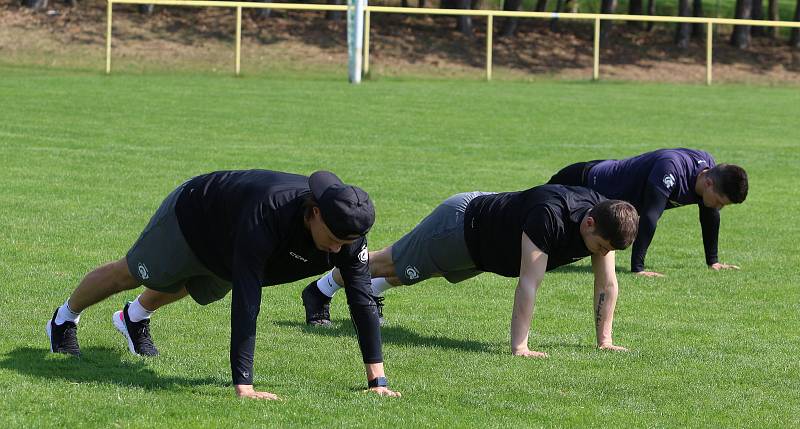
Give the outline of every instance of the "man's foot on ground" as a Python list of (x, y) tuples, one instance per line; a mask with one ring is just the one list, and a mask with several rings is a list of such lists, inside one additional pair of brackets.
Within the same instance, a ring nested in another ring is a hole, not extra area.
[(60, 325), (55, 324), (55, 319), (58, 309), (57, 309), (51, 320), (47, 322), (46, 328), (46, 332), (50, 341), (50, 350), (54, 353), (61, 353), (77, 356), (81, 355), (77, 337), (77, 325), (72, 322), (65, 322)]
[(157, 356), (159, 352), (153, 343), (149, 330), (150, 319), (145, 319), (138, 322), (132, 322), (129, 317), (128, 310), (130, 303), (126, 303), (124, 310), (115, 312), (112, 317), (112, 321), (115, 327), (127, 340), (129, 350), (134, 354), (144, 356)]
[(306, 320), (306, 324), (314, 326), (331, 326), (330, 313), (330, 304), (331, 298), (323, 294), (316, 285), (316, 281), (312, 281), (303, 291), (301, 297), (305, 308)]
[(383, 315), (384, 299), (386, 299), (382, 296), (373, 296), (374, 301), (375, 300), (377, 309), (378, 311), (379, 319), (379, 323), (382, 327), (385, 323), (385, 320)]

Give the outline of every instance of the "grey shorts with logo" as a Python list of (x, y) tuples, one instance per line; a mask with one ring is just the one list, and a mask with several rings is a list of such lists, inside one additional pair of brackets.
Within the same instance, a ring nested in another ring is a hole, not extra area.
[(205, 267), (197, 258), (182, 234), (175, 212), (175, 207), (183, 186), (183, 184), (166, 197), (138, 239), (128, 252), (126, 258), (128, 267), (132, 275), (147, 288), (166, 293), (176, 293), (184, 286), (195, 301), (203, 305), (222, 299), (232, 288), (231, 283), (220, 278)]
[(392, 245), (392, 256), (396, 274), (404, 285), (414, 284), (434, 276), (441, 275), (452, 283), (458, 283), (480, 274), (469, 254), (464, 235), (464, 214), (468, 205), (475, 197), (492, 193), (482, 192), (468, 192), (454, 195), (443, 202), (428, 216), (421, 221), (414, 229)]

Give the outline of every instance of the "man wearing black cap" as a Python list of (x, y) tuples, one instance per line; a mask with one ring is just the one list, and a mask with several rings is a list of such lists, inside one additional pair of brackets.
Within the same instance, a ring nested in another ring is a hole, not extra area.
[(292, 282), (337, 267), (341, 271), (366, 370), (369, 389), (381, 395), (400, 396), (388, 388), (382, 362), (381, 339), (376, 304), (371, 295), (366, 234), (374, 223), (374, 208), (367, 193), (357, 187), (343, 184), (333, 173), (320, 171), (309, 177), (265, 170), (216, 172), (196, 177), (181, 185), (166, 198), (125, 258), (100, 267), (88, 274), (46, 325), (52, 352), (78, 355), (77, 324), (82, 310), (114, 294), (144, 285), (145, 291), (112, 316), (113, 325), (125, 336), (130, 351), (138, 355), (153, 356), (158, 354), (149, 332), (149, 317), (156, 309), (189, 295), (202, 306), (220, 299), (232, 290), (230, 359), (234, 387), (238, 396), (265, 399), (278, 399), (273, 393), (255, 391), (253, 387), (253, 363), (257, 317), (260, 309), (261, 287)]

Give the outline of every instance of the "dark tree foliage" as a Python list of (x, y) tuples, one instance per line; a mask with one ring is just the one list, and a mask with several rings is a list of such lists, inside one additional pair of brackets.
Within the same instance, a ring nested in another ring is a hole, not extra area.
[[(676, 45), (681, 48), (688, 48), (691, 35), (691, 24), (687, 23), (679, 23), (676, 30), (675, 41)], [(690, 16), (690, 0), (678, 0), (678, 16), (682, 17), (686, 17)]]
[(48, 4), (48, 0), (23, 0), (22, 5), (28, 8), (35, 9), (39, 9), (46, 8)]
[(139, 4), (137, 8), (139, 12), (139, 13), (143, 14), (148, 15), (152, 14), (154, 10), (154, 5), (152, 4)]
[[(792, 28), (790, 42), (791, 46), (798, 48), (800, 48), (800, 29), (796, 28)], [(797, 3), (794, 16), (794, 21), (800, 22), (800, 0), (798, 0)]]
[[(742, 25), (735, 26), (731, 35), (730, 44), (738, 48), (743, 49), (750, 45), (750, 26)], [(752, 4), (752, 0), (737, 0), (735, 11), (735, 19), (751, 19)]]

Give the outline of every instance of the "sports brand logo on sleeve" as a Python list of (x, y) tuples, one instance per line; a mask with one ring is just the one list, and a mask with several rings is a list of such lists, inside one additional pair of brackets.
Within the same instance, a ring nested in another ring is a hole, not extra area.
[(364, 244), (358, 255), (358, 258), (361, 263), (364, 264), (368, 263), (368, 248), (366, 244)]
[(410, 265), (406, 267), (405, 272), (406, 275), (409, 280), (414, 280), (418, 278), (419, 276), (419, 272), (417, 268), (413, 266)]
[(139, 275), (142, 280), (145, 280), (149, 278), (149, 272), (146, 266), (141, 262), (139, 263), (138, 264), (138, 271)]
[(666, 175), (665, 175), (662, 181), (667, 188), (667, 189), (671, 189), (675, 184), (675, 179), (674, 174), (670, 173)]

